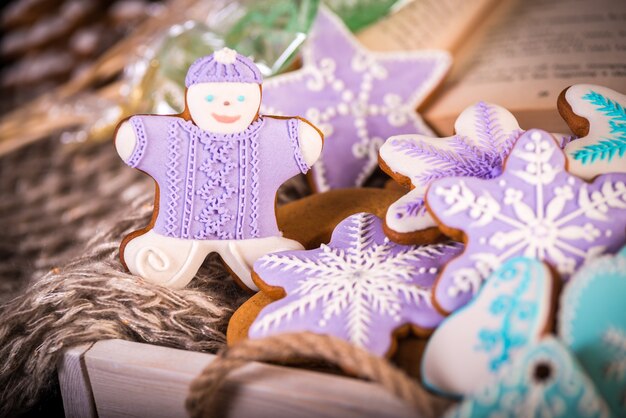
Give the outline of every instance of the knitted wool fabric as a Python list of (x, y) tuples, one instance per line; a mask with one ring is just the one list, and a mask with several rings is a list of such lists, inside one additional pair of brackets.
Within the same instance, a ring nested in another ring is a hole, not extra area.
[[(65, 348), (104, 339), (117, 338), (197, 351), (215, 352), (224, 345), (226, 325), (231, 314), (247, 297), (229, 278), (216, 257), (210, 257), (188, 288), (172, 290), (145, 282), (125, 272), (118, 260), (119, 240), (128, 233), (145, 225), (152, 211), (153, 182), (146, 176), (126, 168), (109, 142), (97, 145), (86, 144), (74, 149), (52, 139), (39, 142), (0, 159), (0, 302), (0, 373), (0, 416), (13, 416), (32, 407), (44, 396), (56, 390), (56, 363)], [(303, 179), (295, 179), (279, 193), (279, 202), (301, 197), (305, 191)]]

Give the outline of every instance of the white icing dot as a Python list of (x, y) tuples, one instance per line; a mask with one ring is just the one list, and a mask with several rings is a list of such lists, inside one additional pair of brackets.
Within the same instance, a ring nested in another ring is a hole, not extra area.
[(426, 268), (424, 267), (420, 267), (418, 271), (420, 273), (424, 273), (426, 272)]
[(606, 230), (605, 232), (605, 236), (607, 237), (611, 237), (612, 235), (612, 230)]
[(531, 134), (531, 138), (534, 140), (540, 140), (542, 137), (540, 132), (534, 132)]
[(342, 94), (342, 99), (346, 101), (349, 101), (353, 99), (354, 97), (353, 92), (349, 90), (345, 90)]
[(334, 107), (331, 107), (327, 109), (326, 114), (329, 118), (334, 117), (336, 115), (336, 111)]
[(369, 111), (371, 115), (377, 115), (379, 113), (379, 109), (377, 105), (370, 105), (369, 107)]
[(372, 84), (370, 83), (366, 83), (364, 82), (361, 87), (362, 90), (367, 92), (371, 91), (372, 87)]
[(568, 184), (573, 185), (575, 184), (575, 179), (573, 177), (569, 177), (568, 180)]
[(340, 115), (345, 115), (349, 112), (349, 108), (346, 103), (341, 103), (337, 106), (337, 110)]
[(399, 315), (395, 315), (393, 318), (395, 322), (399, 322), (401, 321), (401, 317)]
[(342, 80), (335, 80), (332, 84), (332, 88), (337, 91), (343, 90), (344, 84)]
[(356, 128), (361, 128), (365, 126), (365, 119), (361, 118), (357, 118), (354, 123)]
[(358, 96), (360, 101), (363, 103), (367, 103), (368, 96), (367, 92), (363, 91), (361, 92), (360, 92)]
[(528, 151), (533, 151), (535, 147), (534, 144), (530, 143), (528, 143), (525, 145), (525, 149)]
[(485, 244), (486, 243), (486, 239), (485, 237), (481, 237), (479, 240), (480, 245), (481, 244)]
[(499, 183), (500, 186), (503, 187), (506, 185), (506, 181), (504, 180), (500, 180)]
[(361, 128), (360, 127), (357, 131), (357, 135), (361, 138), (367, 138), (367, 129)]
[(318, 322), (319, 326), (324, 327), (327, 325), (327, 321), (323, 320), (321, 320)]
[(429, 273), (435, 274), (436, 272), (437, 274), (438, 269), (436, 267), (432, 267), (429, 269)]

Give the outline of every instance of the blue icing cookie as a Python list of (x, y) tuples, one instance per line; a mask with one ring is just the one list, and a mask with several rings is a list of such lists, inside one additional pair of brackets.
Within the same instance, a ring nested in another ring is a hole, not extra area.
[(447, 411), (446, 418), (496, 417), (501, 418), (511, 417), (598, 418), (610, 416), (608, 407), (575, 359), (555, 337), (548, 337), (534, 345), (526, 348), (512, 365), (507, 366), (499, 379), (466, 399), (460, 404)]
[(547, 332), (551, 322), (553, 307), (554, 279), (549, 269), (540, 260), (518, 257), (506, 262), (488, 278), (484, 286), (472, 301), (446, 319), (432, 335), (427, 345), (422, 361), (422, 378), (426, 386), (437, 393), (455, 397), (462, 397), (486, 385), (495, 379), (503, 367), (515, 359), (524, 347), (537, 341)]
[(617, 255), (598, 258), (584, 267), (571, 278), (561, 297), (558, 332), (565, 345), (573, 352), (608, 404), (615, 416), (626, 417), (626, 246)]

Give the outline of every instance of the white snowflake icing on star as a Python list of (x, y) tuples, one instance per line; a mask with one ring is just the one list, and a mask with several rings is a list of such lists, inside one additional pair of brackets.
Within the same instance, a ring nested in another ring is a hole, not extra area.
[[(610, 218), (618, 214), (623, 218), (626, 212), (618, 212), (626, 209), (626, 176), (620, 175), (598, 179), (589, 185), (564, 171), (564, 156), (548, 133), (535, 131), (522, 137), (510, 157), (515, 160), (514, 167), (507, 166), (502, 176), (489, 181), (499, 185), (499, 189), (488, 185), (488, 180), (479, 185), (466, 178), (443, 180), (433, 183), (428, 194), (429, 203), (435, 214), (446, 225), (455, 224), (464, 231), (471, 230), (468, 249), (462, 257), (462, 262), (453, 261), (440, 280), (446, 295), (439, 293), (434, 297), (441, 303), (440, 297), (453, 299), (462, 294), (464, 301), (444, 304), (456, 308), (468, 300), (468, 294), (476, 294), (485, 278), (508, 258), (518, 255), (545, 260), (552, 264), (565, 279), (580, 265), (619, 245), (624, 232), (612, 231)], [(462, 220), (454, 220), (460, 216)]]
[[(321, 7), (309, 40), (302, 49), (302, 69), (271, 78), (264, 83), (265, 98), (261, 111), (268, 114), (283, 115), (299, 113), (320, 129), (328, 140), (321, 158), (312, 168), (312, 174), (317, 191), (325, 191), (333, 188), (361, 186), (377, 167), (378, 151), (387, 136), (406, 132), (433, 133), (416, 112), (417, 108), (442, 79), (451, 63), (450, 55), (446, 51), (430, 50), (403, 52), (374, 52), (362, 47), (337, 16), (326, 8)], [(338, 149), (342, 157), (335, 161)]]
[(261, 313), (250, 328), (254, 335), (265, 335), (278, 330), (287, 323), (298, 321), (309, 321), (317, 329), (330, 329), (339, 322), (343, 323), (340, 337), (358, 346), (382, 354), (388, 349), (388, 344), (375, 348), (381, 337), (373, 329), (388, 320), (387, 339), (393, 330), (416, 316), (409, 311), (423, 310), (423, 314), (439, 320), (439, 314), (432, 308), (430, 286), (442, 262), (461, 251), (458, 244), (440, 244), (425, 246), (403, 246), (392, 242), (384, 236), (380, 220), (372, 214), (357, 214), (342, 222), (335, 231), (347, 235), (348, 245), (333, 243), (323, 245), (311, 255), (311, 251), (306, 251), (271, 254), (258, 261), (255, 270), (264, 281), (271, 285), (278, 285), (275, 281), (266, 278), (268, 271), (280, 271), (280, 277), (291, 276), (279, 284), (284, 287), (288, 297), (273, 303), (283, 305)]

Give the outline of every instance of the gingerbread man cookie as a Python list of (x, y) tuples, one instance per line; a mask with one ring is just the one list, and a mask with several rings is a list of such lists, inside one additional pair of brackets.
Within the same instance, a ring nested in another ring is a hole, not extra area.
[(439, 233), (436, 223), (425, 209), (424, 194), (429, 184), (439, 178), (463, 176), (491, 179), (501, 174), (504, 161), (515, 142), (523, 132), (514, 116), (504, 108), (490, 103), (480, 102), (465, 109), (458, 118), (455, 124), (455, 135), (447, 138), (434, 138), (422, 135), (402, 135), (390, 137), (381, 148), (379, 152), (379, 164), (384, 171), (400, 183), (412, 187), (412, 190), (389, 207), (385, 220), (385, 231), (391, 239), (402, 244), (431, 242)]
[(361, 186), (377, 167), (377, 152), (386, 137), (403, 133), (414, 132), (429, 135), (431, 131), (416, 112), (417, 108), (440, 83), (451, 65), (450, 55), (446, 51), (436, 50), (389, 52), (372, 52), (363, 47), (338, 17), (324, 7), (320, 7), (316, 20), (302, 52), (303, 65), (299, 70), (271, 78), (265, 83), (263, 111), (274, 114), (301, 114), (320, 128), (327, 139), (321, 158), (312, 168), (310, 179), (314, 189), (321, 192), (331, 189)]
[(446, 318), (429, 339), (422, 361), (421, 371), (424, 384), (436, 392), (456, 397), (462, 397), (482, 388), (493, 381), (504, 367), (512, 363), (526, 347), (535, 343), (551, 328), (556, 297), (556, 280), (546, 265), (535, 259), (517, 257), (506, 262), (488, 278), (477, 296), (465, 306)]
[(565, 281), (585, 262), (602, 254), (617, 252), (626, 240), (626, 173), (616, 173), (599, 176), (590, 184), (566, 171), (565, 155), (551, 134), (540, 130), (529, 130), (519, 138), (506, 161), (502, 175), (490, 180), (467, 177), (438, 179), (430, 185), (426, 194), (427, 208), (446, 234), (467, 241), (464, 253), (446, 265), (435, 285), (434, 299), (438, 308), (445, 312), (452, 312), (467, 303), (480, 288), (485, 278), (510, 257), (523, 256), (547, 261)]
[(190, 67), (186, 79), (186, 110), (182, 114), (169, 116), (147, 115), (134, 116), (120, 125), (116, 133), (115, 146), (120, 156), (127, 164), (152, 176), (158, 186), (153, 217), (150, 225), (127, 236), (120, 247), (121, 260), (131, 272), (153, 282), (176, 288), (184, 287), (194, 276), (208, 253), (216, 251), (245, 288), (256, 290), (250, 275), (252, 263), (261, 256), (274, 251), (303, 248), (298, 242), (283, 238), (276, 224), (275, 213), (275, 195), (279, 186), (294, 175), (307, 172), (321, 152), (323, 137), (315, 127), (300, 118), (277, 118), (259, 115), (262, 77), (256, 65), (249, 59), (226, 48), (198, 60)]
[(282, 252), (266, 255), (254, 264), (255, 280), (262, 291), (276, 300), (261, 311), (249, 329), (248, 338), (260, 338), (281, 333), (305, 331), (334, 335), (378, 355), (392, 354), (395, 347), (395, 336), (411, 329), (418, 334), (428, 334), (444, 319), (431, 304), (431, 286), (441, 266), (461, 251), (462, 245), (457, 243), (420, 246), (405, 246), (391, 242), (384, 234), (380, 218), (367, 213), (359, 213), (344, 220), (335, 228), (330, 243), (315, 250)]
[(565, 148), (570, 172), (584, 179), (591, 179), (598, 175), (613, 172), (626, 172), (626, 96), (608, 88), (594, 85), (580, 84), (566, 88), (560, 95), (557, 104), (560, 113), (574, 133), (581, 138), (567, 144)]

